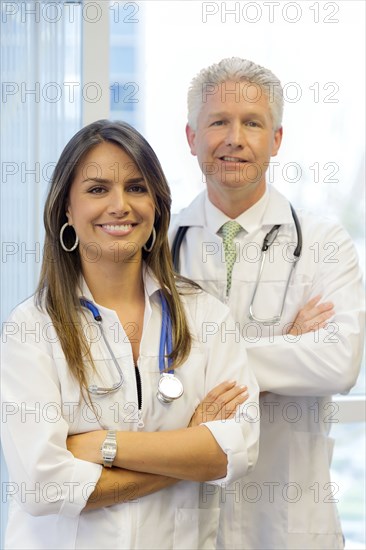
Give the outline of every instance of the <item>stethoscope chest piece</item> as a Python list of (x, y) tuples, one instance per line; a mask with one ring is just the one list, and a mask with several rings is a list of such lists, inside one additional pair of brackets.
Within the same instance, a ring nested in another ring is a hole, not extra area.
[(160, 402), (164, 404), (169, 403), (181, 397), (184, 391), (182, 383), (174, 374), (166, 373), (162, 373), (159, 380), (157, 392), (157, 397)]

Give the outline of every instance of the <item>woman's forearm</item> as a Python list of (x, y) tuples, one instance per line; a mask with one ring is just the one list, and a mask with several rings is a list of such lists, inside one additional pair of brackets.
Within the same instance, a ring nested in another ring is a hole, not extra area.
[(170, 486), (176, 484), (179, 480), (163, 476), (139, 472), (135, 472), (114, 467), (112, 468), (103, 468), (102, 473), (94, 490), (88, 500), (84, 510), (90, 510), (113, 505), (124, 502), (135, 500)]
[(204, 425), (193, 428), (172, 431), (147, 433), (137, 432), (119, 432), (117, 438), (119, 450), (117, 454), (115, 463), (118, 467), (174, 477), (181, 479), (197, 481), (208, 481), (226, 476), (227, 462), (226, 454), (222, 450), (208, 429)]
[[(158, 483), (159, 476), (196, 481), (208, 481), (225, 477), (227, 472), (227, 456), (222, 450), (208, 428), (198, 425), (204, 422), (212, 422), (216, 420), (224, 421), (233, 417), (238, 406), (246, 401), (248, 397), (246, 386), (237, 386), (235, 381), (225, 381), (212, 388), (197, 408), (189, 424), (189, 428), (171, 431), (151, 432), (117, 432), (117, 438), (118, 448), (112, 471), (117, 467), (134, 473), (141, 472), (153, 474), (158, 477), (147, 478), (147, 493), (141, 492), (141, 496), (150, 492), (148, 483)], [(106, 436), (106, 431), (101, 430), (69, 436), (67, 440), (67, 447), (76, 458), (99, 464), (102, 464), (100, 448)], [(164, 487), (158, 486), (156, 490)]]
[[(227, 457), (218, 444), (208, 428), (203, 425), (191, 428), (161, 432), (117, 432), (117, 454), (114, 461), (114, 466), (124, 469), (161, 475), (183, 480), (206, 481), (225, 477), (227, 469)], [(102, 460), (100, 448), (106, 436), (107, 431), (101, 430), (68, 437), (68, 449), (78, 458), (100, 464)]]

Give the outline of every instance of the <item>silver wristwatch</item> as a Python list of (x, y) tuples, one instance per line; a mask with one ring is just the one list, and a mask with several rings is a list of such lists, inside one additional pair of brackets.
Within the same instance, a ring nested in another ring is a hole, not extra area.
[(117, 449), (116, 430), (111, 430), (107, 432), (106, 438), (101, 447), (102, 458), (104, 467), (112, 467), (115, 458), (117, 453)]

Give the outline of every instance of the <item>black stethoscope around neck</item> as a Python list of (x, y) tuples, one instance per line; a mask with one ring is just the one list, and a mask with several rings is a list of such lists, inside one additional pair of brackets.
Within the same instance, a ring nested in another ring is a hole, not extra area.
[[(173, 348), (172, 339), (172, 328), (171, 319), (167, 302), (163, 293), (160, 289), (159, 293), (162, 310), (162, 320), (159, 349), (159, 366), (160, 376), (156, 395), (159, 401), (164, 404), (171, 403), (183, 395), (184, 391), (182, 383), (174, 374), (172, 367), (172, 360), (170, 356)], [(104, 332), (102, 318), (98, 309), (94, 303), (83, 297), (79, 299), (81, 306), (89, 310), (100, 329), (101, 335), (120, 378), (110, 387), (101, 387), (93, 384), (88, 387), (89, 393), (96, 396), (104, 396), (118, 391), (124, 385), (124, 378), (122, 370), (108, 341)], [(167, 357), (168, 368), (165, 367)]]
[[(289, 285), (293, 271), (301, 255), (302, 249), (302, 233), (300, 223), (296, 212), (290, 202), (291, 211), (295, 226), (297, 237), (297, 244), (293, 254), (293, 259), (290, 271), (287, 280), (283, 296), (279, 314), (267, 319), (260, 318), (255, 315), (253, 309), (256, 296), (261, 279), (268, 250), (275, 240), (278, 234), (281, 224), (274, 225), (265, 236), (263, 242), (261, 250), (261, 257), (260, 266), (256, 281), (249, 308), (248, 316), (250, 320), (261, 324), (270, 326), (279, 322), (282, 316)], [(180, 268), (180, 248), (187, 232), (190, 226), (179, 226), (172, 245), (171, 252), (175, 271), (179, 274)]]

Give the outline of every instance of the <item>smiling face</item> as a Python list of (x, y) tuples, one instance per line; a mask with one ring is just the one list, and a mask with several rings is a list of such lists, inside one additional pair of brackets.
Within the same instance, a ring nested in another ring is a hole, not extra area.
[(141, 248), (149, 240), (154, 222), (155, 210), (154, 202), (149, 192), (147, 184), (138, 168), (131, 158), (118, 146), (110, 142), (103, 142), (92, 148), (83, 158), (77, 168), (73, 182), (70, 189), (66, 214), (69, 224), (73, 226), (79, 238), (82, 264), (88, 259), (87, 247), (96, 246), (100, 261), (115, 262), (134, 259), (141, 262)]
[(271, 157), (276, 155), (280, 146), (282, 137), (282, 129), (274, 131), (268, 98), (258, 86), (245, 82), (225, 82), (218, 86), (214, 94), (208, 96), (199, 113), (196, 131), (187, 126), (187, 136), (192, 154), (197, 156), (200, 167), (206, 178), (208, 194), (211, 202), (219, 208), (226, 199), (242, 202), (246, 209), (259, 200), (264, 193), (266, 184), (265, 175)]

